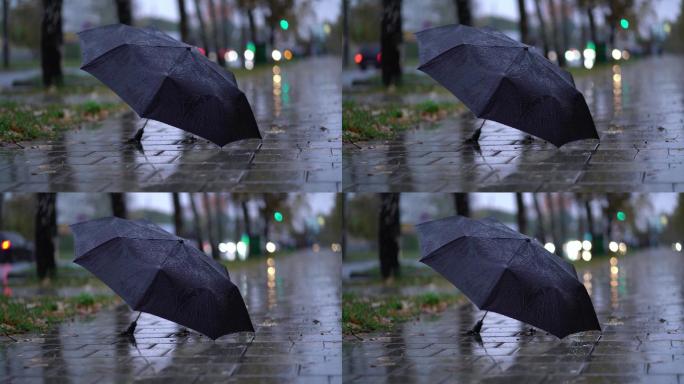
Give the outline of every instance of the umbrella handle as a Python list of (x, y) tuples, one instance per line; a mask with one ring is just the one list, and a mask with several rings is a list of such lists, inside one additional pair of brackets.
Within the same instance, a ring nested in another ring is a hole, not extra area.
[(470, 331), (471, 334), (479, 334), (482, 328), (483, 324), (483, 322), (488, 312), (489, 311), (486, 311), (482, 318), (476, 323)]
[(149, 121), (149, 119), (146, 119), (143, 125), (136, 133), (133, 138), (129, 139), (129, 142), (132, 143), (140, 143), (144, 133), (144, 130), (146, 126)]

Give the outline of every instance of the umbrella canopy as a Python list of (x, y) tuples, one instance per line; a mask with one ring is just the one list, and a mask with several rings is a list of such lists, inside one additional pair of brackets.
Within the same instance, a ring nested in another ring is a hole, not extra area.
[(147, 221), (134, 221), (110, 217), (70, 225), (75, 237), (75, 263), (84, 267), (103, 281), (134, 309), (161, 317), (198, 331), (214, 339), (226, 334), (243, 331), (254, 331), (246, 306), (238, 289), (231, 281), (227, 270), (186, 241)]
[(574, 267), (557, 256), (550, 253), (538, 242), (509, 228), (493, 219), (475, 220), (459, 216), (419, 224), (417, 228), (422, 254), (421, 261), (442, 275), (461, 291), (479, 308), (499, 313), (545, 330), (560, 338), (584, 330), (601, 330), (590, 298), (584, 286), (578, 279)]
[(572, 76), (527, 45), (518, 42), (495, 30), (487, 28), (477, 28), (461, 25), (449, 25), (430, 29), (416, 33), (419, 45), (420, 70), (429, 75), (459, 98), (476, 116), (505, 124), (546, 140), (559, 147), (569, 142), (582, 139), (599, 138), (590, 112), (583, 96), (576, 88)]
[(262, 138), (247, 98), (239, 89), (234, 75), (206, 58), (193, 47), (178, 41), (159, 31), (148, 28), (138, 28), (117, 24), (100, 27), (79, 32), (83, 59), (82, 69), (90, 73), (108, 86), (127, 103), (139, 116), (163, 122), (200, 136), (222, 146), (230, 142), (250, 138)]

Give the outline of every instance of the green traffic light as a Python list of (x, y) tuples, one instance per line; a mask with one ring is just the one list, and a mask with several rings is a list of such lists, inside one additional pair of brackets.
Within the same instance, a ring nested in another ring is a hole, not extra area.
[(280, 27), (284, 30), (288, 30), (289, 28), (289, 22), (287, 20), (283, 19), (281, 19), (280, 22)]
[(586, 46), (587, 49), (593, 50), (595, 51), (596, 50), (596, 46), (594, 42), (593, 41), (589, 41)]
[(619, 221), (625, 221), (626, 217), (626, 214), (622, 211), (618, 211), (616, 216)]
[(281, 212), (277, 211), (274, 214), (274, 219), (278, 222), (282, 222), (283, 220), (283, 216)]
[(254, 43), (252, 42), (248, 42), (246, 45), (246, 50), (248, 50), (254, 52), (256, 51), (256, 48)]
[(624, 18), (623, 17), (620, 21), (620, 24), (623, 29), (628, 29), (630, 24), (628, 20)]

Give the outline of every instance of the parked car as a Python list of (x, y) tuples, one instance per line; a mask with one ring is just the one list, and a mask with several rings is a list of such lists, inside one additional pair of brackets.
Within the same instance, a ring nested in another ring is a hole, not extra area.
[(354, 59), (355, 63), (359, 66), (362, 71), (370, 67), (379, 68), (381, 67), (381, 50), (379, 46), (375, 45), (369, 45), (367, 46), (362, 46), (359, 51), (355, 54)]
[(23, 236), (16, 232), (8, 231), (0, 231), (0, 263), (10, 263), (22, 261), (34, 261), (34, 247), (33, 243), (25, 239)]

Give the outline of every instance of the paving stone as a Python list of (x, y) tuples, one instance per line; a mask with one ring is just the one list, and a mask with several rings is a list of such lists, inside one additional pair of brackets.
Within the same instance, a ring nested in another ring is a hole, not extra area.
[[(144, 123), (131, 112), (108, 119), (92, 127), (67, 132), (55, 140), (23, 143), (19, 146), (10, 144), (0, 146), (0, 188), (6, 191), (83, 191), (90, 192), (179, 191), (188, 192), (204, 190), (206, 184), (213, 191), (246, 190), (250, 192), (269, 192), (272, 184), (287, 192), (308, 191), (339, 192), (341, 184), (341, 87), (339, 82), (340, 60), (334, 57), (307, 59), (281, 66), (282, 81), (289, 86), (289, 92), (274, 97), (274, 85), (271, 72), (240, 78), (240, 86), (251, 103), (263, 137), (263, 141), (252, 139), (229, 144), (222, 149), (202, 139), (190, 140), (191, 136), (178, 129), (156, 121), (149, 121), (145, 129), (142, 152), (124, 143)], [(215, 182), (224, 179), (226, 171), (240, 171), (239, 178), (233, 182)], [(307, 180), (307, 171), (321, 172)]]
[[(525, 133), (489, 120), (483, 128), (479, 152), (462, 142), (483, 122), (468, 113), (439, 122), (436, 127), (407, 130), (391, 140), (343, 144), (343, 187), (344, 191), (385, 192), (400, 190), (405, 192), (530, 191), (542, 190), (586, 192), (616, 192), (620, 184), (624, 191), (680, 190), (684, 180), (684, 105), (684, 84), (678, 80), (684, 77), (684, 57), (665, 56), (639, 60), (621, 66), (621, 83), (614, 83), (612, 69), (598, 70), (575, 79), (578, 88), (584, 94), (595, 121), (601, 140), (586, 140), (568, 144), (559, 149), (537, 138), (530, 143), (523, 141)], [(435, 95), (386, 95), (371, 93), (366, 95), (348, 94), (346, 98), (353, 98), (364, 104), (401, 103), (416, 103)], [(452, 173), (470, 173), (484, 164), (498, 171), (485, 178), (449, 180)], [(544, 183), (553, 183), (555, 189), (543, 187)], [(440, 101), (453, 101), (454, 97), (448, 96)]]
[[(91, 319), (81, 319), (60, 325), (44, 335), (20, 335), (18, 343), (0, 336), (0, 382), (23, 383), (41, 382), (50, 383), (111, 383), (132, 382), (177, 383), (211, 382), (340, 383), (342, 376), (341, 353), (342, 348), (340, 298), (340, 257), (338, 253), (304, 251), (274, 259), (275, 276), (267, 273), (267, 261), (231, 270), (231, 277), (240, 289), (256, 329), (255, 339), (248, 333), (227, 335), (213, 341), (194, 332), (186, 336), (175, 335), (181, 328), (173, 323), (149, 314), (143, 314), (138, 322), (135, 346), (117, 336), (137, 315), (124, 305), (98, 313)], [(16, 287), (15, 294), (31, 295), (36, 293)]]

